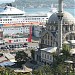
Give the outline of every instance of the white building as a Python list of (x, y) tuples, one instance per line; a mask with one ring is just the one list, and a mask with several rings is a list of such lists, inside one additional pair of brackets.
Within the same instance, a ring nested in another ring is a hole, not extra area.
[(28, 38), (23, 38), (25, 37), (21, 38), (6, 38), (3, 40), (7, 43), (11, 43), (9, 44), (14, 43), (25, 43), (23, 42), (28, 43), (28, 41), (29, 43)]
[(3, 35), (11, 35), (19, 33), (21, 33), (24, 34), (22, 33), (30, 34), (30, 26), (27, 25), (23, 26), (21, 25), (23, 24), (17, 24), (14, 26), (10, 25), (12, 24), (7, 24), (7, 25), (2, 27), (1, 30), (3, 31)]
[(39, 48), (39, 43), (31, 42), (33, 43), (28, 43), (28, 44), (27, 48), (30, 49), (35, 49)]
[(41, 49), (40, 48), (41, 52), (41, 62), (45, 64), (51, 64), (53, 61), (53, 53), (55, 53), (57, 48), (58, 47), (50, 47)]

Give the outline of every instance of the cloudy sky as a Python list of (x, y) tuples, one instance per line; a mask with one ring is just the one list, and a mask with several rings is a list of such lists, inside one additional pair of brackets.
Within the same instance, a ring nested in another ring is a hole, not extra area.
[(0, 4), (3, 3), (9, 3), (14, 1), (16, 0), (0, 0)]

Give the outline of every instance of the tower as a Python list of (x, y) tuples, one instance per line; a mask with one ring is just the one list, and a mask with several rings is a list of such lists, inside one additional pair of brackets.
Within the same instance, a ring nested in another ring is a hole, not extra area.
[(58, 55), (62, 49), (62, 26), (63, 14), (63, 0), (58, 0), (58, 16), (57, 14), (58, 18), (58, 50), (57, 48)]

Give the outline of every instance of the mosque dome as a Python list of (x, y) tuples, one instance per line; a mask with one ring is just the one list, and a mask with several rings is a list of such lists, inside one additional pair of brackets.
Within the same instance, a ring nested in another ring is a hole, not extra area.
[[(75, 24), (74, 19), (74, 18), (71, 14), (67, 12), (63, 12), (63, 23), (64, 25), (68, 24), (66, 25), (71, 25)], [(48, 24), (57, 24), (58, 22), (58, 15), (57, 17), (58, 13), (56, 12), (52, 14), (48, 20)]]

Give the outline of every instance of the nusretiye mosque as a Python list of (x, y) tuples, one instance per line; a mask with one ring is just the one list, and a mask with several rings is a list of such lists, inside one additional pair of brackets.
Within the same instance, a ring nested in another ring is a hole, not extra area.
[(53, 57), (52, 53), (57, 51), (58, 49), (60, 52), (61, 49), (59, 48), (61, 48), (63, 44), (68, 44), (72, 50), (71, 53), (71, 54), (75, 54), (75, 19), (69, 12), (63, 11), (63, 6), (62, 8), (63, 4), (63, 0), (60, 0), (58, 1), (59, 3), (58, 9), (59, 8), (58, 12), (56, 12), (51, 15), (46, 23), (46, 26), (42, 28), (42, 32), (40, 34), (40, 39), (39, 46), (40, 46), (38, 50), (36, 50), (35, 55), (35, 59), (36, 61), (40, 61), (46, 64), (47, 62), (47, 64), (51, 64), (53, 61)]

